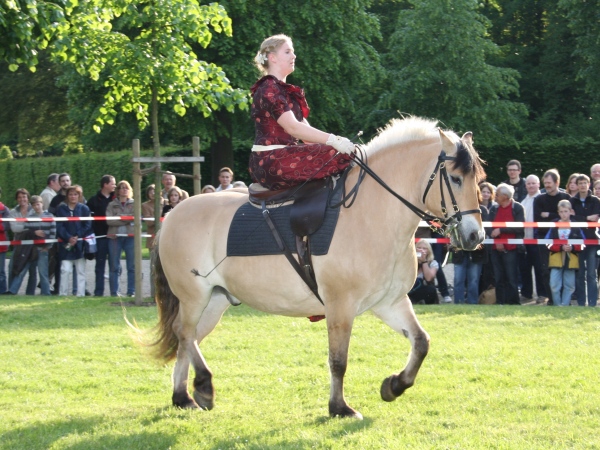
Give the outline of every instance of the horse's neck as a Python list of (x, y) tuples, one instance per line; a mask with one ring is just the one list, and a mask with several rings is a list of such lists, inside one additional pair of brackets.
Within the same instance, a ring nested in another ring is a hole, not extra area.
[[(439, 147), (439, 141), (429, 140), (424, 144), (408, 143), (397, 149), (378, 152), (370, 157), (368, 163), (370, 168), (399, 195), (420, 209), (424, 207), (421, 199), (430, 174), (432, 163), (435, 159), (434, 153)], [(377, 238), (387, 241), (390, 246), (393, 242), (397, 245), (406, 245), (406, 241), (412, 239), (420, 221), (419, 217), (399, 200), (367, 175), (368, 180), (364, 182), (357, 202), (359, 202), (361, 212), (368, 224), (369, 229), (376, 230)], [(348, 186), (352, 186), (358, 175), (357, 167), (348, 179)]]

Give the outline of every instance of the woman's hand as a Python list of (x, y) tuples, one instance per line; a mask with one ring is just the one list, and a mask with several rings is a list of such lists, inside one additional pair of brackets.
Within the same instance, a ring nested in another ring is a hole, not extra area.
[(328, 139), (325, 145), (330, 145), (336, 149), (339, 153), (348, 154), (352, 154), (355, 149), (355, 145), (349, 139), (331, 134), (330, 134)]
[(36, 230), (35, 229), (34, 234), (39, 237), (45, 238), (45, 232), (42, 230)]

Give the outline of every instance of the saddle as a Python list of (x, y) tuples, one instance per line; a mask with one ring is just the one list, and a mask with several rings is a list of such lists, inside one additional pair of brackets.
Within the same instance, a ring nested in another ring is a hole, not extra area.
[[(255, 205), (260, 206), (264, 217), (280, 249), (294, 268), (316, 296), (319, 301), (323, 304), (319, 294), (311, 258), (310, 236), (319, 230), (324, 220), (329, 199), (335, 184), (332, 177), (308, 182), (301, 185), (278, 191), (271, 191), (256, 183), (249, 185), (249, 201)], [(298, 261), (294, 257), (291, 251), (285, 243), (270, 216), (268, 208), (292, 203), (290, 215), (290, 227), (295, 236)]]

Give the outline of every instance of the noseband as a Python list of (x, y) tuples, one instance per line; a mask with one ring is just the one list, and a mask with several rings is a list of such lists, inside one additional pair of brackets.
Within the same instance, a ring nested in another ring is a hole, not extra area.
[[(432, 231), (448, 236), (458, 225), (462, 220), (462, 216), (468, 214), (481, 214), (479, 209), (468, 210), (461, 212), (459, 208), (452, 190), (445, 163), (447, 161), (455, 161), (457, 157), (447, 156), (443, 149), (439, 154), (437, 163), (430, 177), (423, 195), (423, 203), (439, 171), (441, 203), (443, 217), (438, 217), (420, 209), (398, 194), (375, 173), (368, 166), (365, 158), (355, 154), (354, 160), (361, 169), (368, 174), (379, 184), (403, 203), (420, 218), (428, 223)], [(444, 181), (448, 190), (451, 199), (454, 216), (448, 216), (443, 188)], [(363, 177), (359, 176), (359, 180)]]

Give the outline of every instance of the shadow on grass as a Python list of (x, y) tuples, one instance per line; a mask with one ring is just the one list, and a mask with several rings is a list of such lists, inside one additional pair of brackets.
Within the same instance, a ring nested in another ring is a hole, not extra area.
[[(58, 442), (63, 441), (60, 445), (61, 448), (76, 449), (107, 449), (169, 448), (176, 443), (176, 438), (171, 435), (153, 432), (142, 432), (129, 434), (125, 436), (110, 436), (110, 431), (102, 432), (106, 419), (100, 416), (83, 419), (71, 419), (57, 420), (40, 423), (36, 423), (26, 427), (18, 427), (2, 435), (2, 448), (43, 449), (54, 447)], [(78, 442), (69, 443), (64, 441), (73, 438)], [(152, 443), (151, 447), (147, 443)]]

